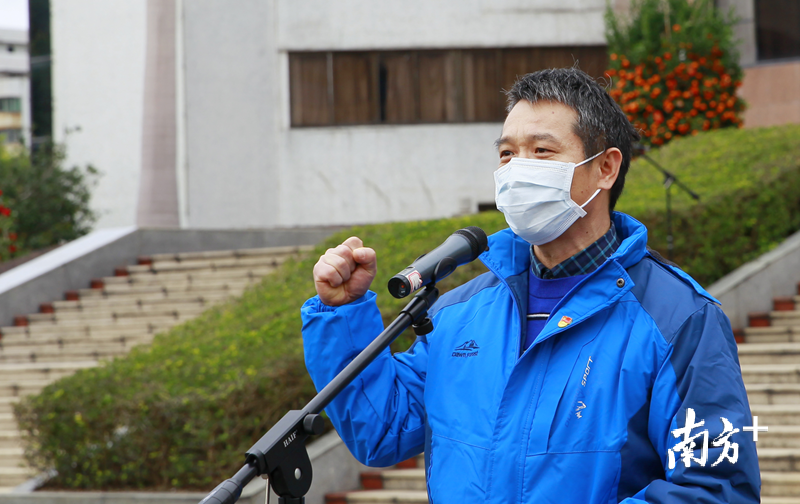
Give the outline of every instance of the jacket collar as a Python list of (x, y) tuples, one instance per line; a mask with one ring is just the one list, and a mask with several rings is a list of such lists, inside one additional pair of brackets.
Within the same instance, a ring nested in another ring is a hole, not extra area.
[[(482, 262), (497, 275), (504, 279), (526, 272), (530, 265), (530, 244), (515, 234), (508, 228), (491, 235), (488, 240), (489, 250), (479, 256)], [(634, 218), (622, 213), (614, 212), (612, 216), (621, 243), (617, 250), (609, 259), (616, 261), (624, 268), (628, 268), (639, 262), (646, 255), (647, 233), (646, 227)]]

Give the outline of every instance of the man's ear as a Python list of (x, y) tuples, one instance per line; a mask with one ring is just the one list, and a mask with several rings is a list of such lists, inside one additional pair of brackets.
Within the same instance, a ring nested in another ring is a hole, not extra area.
[(612, 147), (607, 149), (604, 155), (600, 158), (598, 187), (605, 190), (610, 190), (613, 186), (618, 176), (622, 160), (622, 153), (617, 147)]

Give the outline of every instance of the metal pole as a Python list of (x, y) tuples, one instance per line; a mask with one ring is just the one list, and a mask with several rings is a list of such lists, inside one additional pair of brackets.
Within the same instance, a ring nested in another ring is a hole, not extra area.
[(672, 221), (671, 210), (671, 189), (674, 179), (669, 176), (666, 177), (664, 184), (666, 191), (666, 200), (667, 222), (667, 237), (668, 257), (669, 261), (673, 261), (673, 255), (674, 245)]

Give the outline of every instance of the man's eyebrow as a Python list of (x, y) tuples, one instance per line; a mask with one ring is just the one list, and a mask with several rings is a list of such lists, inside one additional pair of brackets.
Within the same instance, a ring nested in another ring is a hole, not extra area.
[(500, 145), (508, 142), (509, 141), (509, 137), (505, 136), (503, 136), (494, 141), (494, 146), (495, 148), (499, 148)]
[[(558, 138), (548, 133), (539, 133), (530, 135), (525, 139), (536, 141), (547, 141), (555, 143), (560, 146), (561, 143)], [(505, 143), (509, 143), (511, 140), (511, 138), (507, 136), (503, 136), (494, 141), (494, 147), (497, 148), (501, 145)]]

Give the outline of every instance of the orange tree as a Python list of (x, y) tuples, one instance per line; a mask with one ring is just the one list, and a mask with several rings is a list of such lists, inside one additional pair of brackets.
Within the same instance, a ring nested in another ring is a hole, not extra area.
[(720, 13), (711, 0), (633, 0), (629, 20), (621, 20), (609, 7), (606, 12), (606, 35), (610, 56), (610, 68), (606, 74), (612, 79), (609, 92), (642, 135), (644, 143), (659, 146), (675, 137), (723, 127), (742, 127), (741, 115), (745, 106), (743, 100), (735, 95), (741, 83), (742, 73), (732, 34), (733, 16)]

